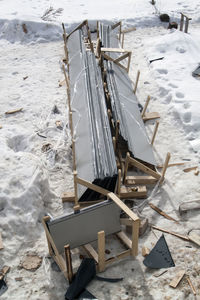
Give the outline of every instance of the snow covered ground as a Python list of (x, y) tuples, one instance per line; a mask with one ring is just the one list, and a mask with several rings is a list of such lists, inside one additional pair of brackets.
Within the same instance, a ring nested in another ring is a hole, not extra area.
[[(122, 19), (124, 27), (136, 25), (136, 31), (126, 35), (124, 47), (133, 50), (130, 76), (134, 82), (138, 68), (141, 72), (137, 94), (139, 101), (144, 105), (147, 95), (151, 95), (150, 110), (159, 112), (161, 116), (159, 130), (155, 143), (155, 152), (158, 164), (162, 163), (167, 152), (171, 153), (173, 162), (185, 161), (185, 165), (167, 169), (165, 184), (149, 197), (153, 203), (181, 222), (177, 224), (163, 218), (147, 207), (140, 213), (155, 225), (185, 234), (191, 229), (199, 227), (198, 212), (189, 214), (182, 219), (178, 212), (179, 204), (183, 201), (199, 199), (199, 176), (195, 176), (193, 172), (184, 173), (183, 168), (199, 165), (200, 143), (200, 104), (199, 99), (200, 81), (191, 76), (192, 71), (196, 68), (200, 60), (199, 32), (200, 28), (198, 11), (200, 4), (196, 1), (160, 0), (156, 1), (156, 8), (147, 0), (101, 1), (96, 3), (92, 0), (60, 1), (0, 0), (0, 120), (0, 148), (1, 152), (0, 163), (0, 230), (3, 239), (4, 249), (0, 251), (0, 266), (9, 265), (11, 269), (7, 277), (8, 290), (1, 299), (63, 299), (67, 286), (64, 276), (58, 271), (47, 256), (47, 245), (40, 219), (46, 211), (56, 216), (71, 210), (70, 205), (62, 205), (60, 196), (63, 191), (72, 189), (73, 185), (71, 172), (72, 162), (65, 86), (59, 87), (58, 83), (64, 79), (62, 71), (63, 46), (61, 22), (65, 22), (68, 33), (78, 23), (87, 18), (93, 25), (97, 20), (117, 21)], [(124, 280), (117, 284), (92, 281), (88, 289), (99, 299), (195, 299), (186, 281), (174, 291), (168, 284), (178, 269), (186, 269), (197, 290), (197, 299), (200, 299), (198, 278), (200, 271), (197, 246), (168, 235), (165, 235), (176, 266), (160, 277), (155, 277), (156, 272), (147, 271), (142, 262), (141, 249), (143, 245), (152, 248), (161, 232), (148, 231), (140, 240), (138, 257), (134, 260), (129, 259), (109, 267), (103, 275), (112, 277), (123, 275)], [(181, 11), (192, 17), (188, 35), (179, 31), (166, 29), (167, 25), (160, 22), (158, 18), (158, 12), (167, 13), (172, 17), (172, 21), (178, 21)], [(30, 251), (35, 252), (43, 258), (42, 266), (33, 273), (19, 268), (21, 259)], [(48, 17), (45, 21), (41, 18), (51, 5), (55, 11), (61, 8), (57, 13)], [(19, 113), (6, 115), (5, 111), (23, 108)], [(163, 56), (163, 60), (149, 64), (149, 60)], [(147, 127), (150, 137), (154, 129), (151, 122)], [(61, 127), (56, 127), (56, 121), (61, 121)], [(15, 281), (16, 277), (22, 277), (22, 281)]]

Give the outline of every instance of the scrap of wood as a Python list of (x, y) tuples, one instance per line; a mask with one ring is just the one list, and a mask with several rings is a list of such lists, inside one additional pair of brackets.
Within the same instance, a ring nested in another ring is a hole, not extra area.
[(142, 256), (145, 257), (150, 253), (150, 249), (144, 246), (143, 248), (142, 246)]
[(128, 33), (134, 31), (136, 31), (136, 27), (132, 27), (127, 29), (122, 30), (122, 33)]
[(154, 210), (164, 217), (168, 219), (177, 223), (179, 223), (179, 222), (167, 214), (156, 206), (154, 204), (150, 203), (149, 202), (149, 206)]
[(24, 79), (22, 80), (26, 80), (28, 77), (28, 76), (26, 76), (22, 78)]
[(183, 169), (183, 171), (187, 173), (193, 170), (195, 170), (199, 167), (197, 166), (193, 166), (195, 167), (191, 167)]
[(5, 112), (5, 114), (13, 114), (19, 112), (20, 112), (24, 109), (22, 108), (18, 108), (20, 109), (17, 109)]
[(194, 286), (193, 285), (189, 276), (186, 277), (186, 278), (194, 295), (196, 295), (196, 291)]
[(169, 231), (165, 229), (152, 225), (151, 226), (152, 228), (160, 231), (163, 232), (173, 235), (186, 241), (190, 241), (188, 236), (186, 236), (179, 234), (175, 232)]
[(42, 258), (39, 256), (35, 254), (30, 254), (28, 253), (23, 259), (23, 261), (22, 261), (20, 266), (25, 269), (27, 270), (34, 271), (38, 269), (41, 265), (42, 261)]
[(57, 128), (59, 129), (63, 129), (63, 125), (61, 121), (59, 120), (58, 119), (55, 123)]
[(182, 278), (183, 278), (185, 274), (185, 270), (181, 270), (181, 272), (180, 270), (172, 280), (169, 285), (171, 287), (176, 288), (180, 282)]
[(6, 274), (10, 271), (10, 267), (8, 266), (4, 266), (0, 271), (0, 280), (2, 280)]
[(22, 281), (23, 278), (21, 277), (17, 277), (16, 276), (15, 281)]
[(70, 191), (72, 192), (66, 192), (62, 194), (61, 198), (63, 203), (66, 202), (74, 202), (75, 200), (75, 196), (74, 191)]
[[(176, 163), (172, 163), (168, 164), (168, 167), (180, 166), (186, 164), (183, 162), (178, 162)], [(163, 165), (157, 165), (157, 168), (163, 168)]]
[(199, 170), (197, 168), (194, 173), (195, 176), (198, 176), (199, 174)]
[(0, 233), (0, 250), (2, 250), (4, 248), (2, 238), (1, 231)]
[(59, 87), (64, 86), (66, 84), (66, 80), (65, 79), (59, 82)]

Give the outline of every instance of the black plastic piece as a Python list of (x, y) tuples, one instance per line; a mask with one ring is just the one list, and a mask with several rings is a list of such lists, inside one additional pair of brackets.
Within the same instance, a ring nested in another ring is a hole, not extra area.
[(96, 275), (95, 278), (96, 279), (100, 281), (110, 282), (111, 283), (115, 283), (123, 280), (123, 278), (109, 278), (101, 277)]
[(3, 278), (1, 281), (0, 279), (0, 296), (4, 294), (4, 293), (8, 288), (6, 283)]
[(147, 255), (143, 262), (145, 266), (153, 269), (157, 269), (166, 268), (175, 267), (175, 265), (170, 252), (164, 236), (163, 234), (158, 241), (155, 246), (151, 251), (148, 256)]
[(96, 300), (97, 298), (91, 294), (88, 290), (84, 290), (81, 294), (78, 299), (80, 300), (84, 300), (89, 299)]
[(200, 77), (200, 63), (197, 68), (192, 72), (192, 76), (195, 77)]

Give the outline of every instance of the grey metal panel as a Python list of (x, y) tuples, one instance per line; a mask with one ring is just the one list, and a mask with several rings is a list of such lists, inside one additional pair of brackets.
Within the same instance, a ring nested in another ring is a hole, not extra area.
[[(137, 98), (133, 92), (133, 89), (131, 81), (126, 71), (120, 67), (113, 63), (109, 61), (105, 61), (105, 66), (107, 70), (107, 77), (108, 89), (110, 94), (113, 117), (115, 122), (120, 121), (120, 133), (125, 140), (127, 141), (129, 149), (132, 153), (134, 157), (149, 163), (156, 166), (156, 163), (151, 143), (149, 141), (143, 121), (139, 110)], [(101, 23), (100, 28), (100, 36), (102, 40), (104, 47), (110, 47), (115, 48), (119, 47), (119, 43), (117, 41), (117, 36), (110, 26), (107, 26)], [(120, 54), (114, 53), (109, 53), (114, 59)]]
[(120, 209), (114, 202), (110, 201), (104, 201), (103, 203), (97, 204), (81, 210), (80, 213), (74, 214), (74, 213), (52, 220), (48, 221), (48, 226), (50, 233), (59, 252), (63, 252), (64, 245), (70, 244), (71, 249), (91, 242), (97, 240), (97, 233), (102, 230), (104, 230), (106, 235), (107, 235), (121, 231), (120, 222)]

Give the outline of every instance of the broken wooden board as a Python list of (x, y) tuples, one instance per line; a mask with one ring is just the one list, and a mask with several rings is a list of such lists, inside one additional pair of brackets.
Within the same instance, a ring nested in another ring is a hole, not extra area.
[(6, 274), (10, 271), (10, 267), (8, 266), (4, 266), (0, 271), (0, 280), (2, 280)]
[(150, 203), (149, 202), (149, 206), (158, 213), (167, 219), (173, 221), (177, 223), (178, 223), (180, 222), (176, 220), (167, 214), (156, 206), (154, 204)]
[(195, 201), (182, 202), (179, 207), (179, 211), (180, 215), (181, 215), (188, 212), (189, 211), (196, 210), (200, 209), (200, 200), (193, 200)]
[(35, 254), (30, 254), (28, 253), (22, 261), (20, 265), (20, 267), (24, 268), (25, 269), (30, 271), (34, 271), (38, 269), (41, 265), (42, 261), (42, 258), (39, 256)]
[(147, 196), (147, 190), (146, 186), (129, 187), (123, 186), (120, 189), (120, 197), (121, 199), (136, 198), (146, 198)]
[(191, 167), (183, 169), (184, 172), (187, 173), (194, 170), (197, 170), (198, 166), (193, 166), (195, 167)]
[(18, 108), (20, 109), (17, 109), (5, 112), (5, 114), (13, 114), (19, 112), (20, 112), (24, 109), (22, 108)]
[(129, 186), (130, 185), (147, 184), (155, 184), (158, 180), (155, 178), (151, 176), (126, 176), (125, 181), (125, 185)]
[(61, 198), (63, 203), (66, 202), (74, 202), (75, 200), (75, 195), (74, 191), (69, 191), (71, 192), (66, 192), (62, 194)]
[(4, 248), (2, 238), (1, 231), (0, 233), (0, 250), (2, 250)]
[(180, 270), (172, 280), (169, 285), (171, 287), (176, 288), (185, 274), (185, 270), (181, 270), (181, 272)]
[(160, 118), (160, 116), (158, 112), (146, 112), (143, 118), (144, 123), (146, 121), (155, 119)]

